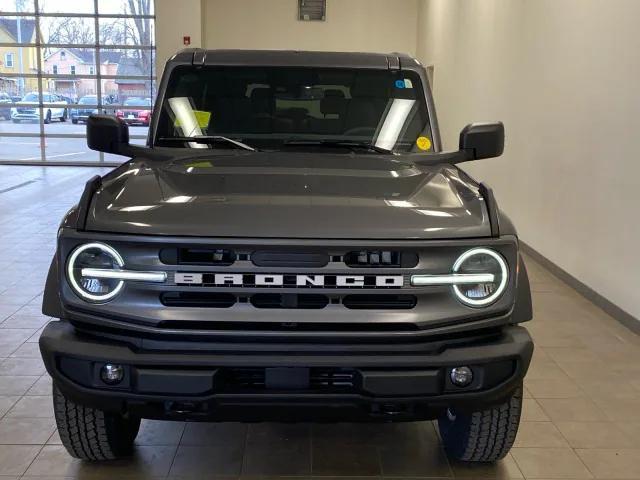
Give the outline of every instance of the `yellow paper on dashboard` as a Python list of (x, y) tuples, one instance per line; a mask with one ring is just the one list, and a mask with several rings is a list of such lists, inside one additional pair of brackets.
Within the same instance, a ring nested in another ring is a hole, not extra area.
[[(201, 111), (193, 110), (193, 113), (200, 128), (208, 128), (212, 114), (213, 113), (206, 111)], [(178, 117), (174, 122), (174, 127), (180, 127), (181, 125)]]

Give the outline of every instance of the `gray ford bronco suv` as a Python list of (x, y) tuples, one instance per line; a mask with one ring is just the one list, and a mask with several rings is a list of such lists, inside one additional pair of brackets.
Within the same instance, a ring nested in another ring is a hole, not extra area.
[(442, 152), (434, 105), (425, 70), (414, 58), (400, 54), (206, 50), (192, 49), (179, 52), (165, 65), (146, 146), (130, 145), (127, 124), (113, 116), (95, 115), (88, 118), (87, 133), (89, 148), (131, 158), (107, 175), (90, 179), (78, 203), (63, 219), (44, 294), (43, 313), (57, 319), (46, 326), (39, 341), (43, 359), (53, 380), (53, 398), (60, 439), (72, 456), (89, 460), (113, 459), (130, 453), (142, 418), (199, 421), (362, 421), (385, 422), (437, 419), (444, 447), (453, 459), (485, 463), (504, 457), (515, 440), (522, 404), (522, 383), (533, 352), (532, 338), (520, 324), (532, 318), (530, 289), (514, 226), (498, 208), (491, 189), (469, 177), (457, 163), (499, 156), (503, 152), (504, 130), (502, 123), (470, 124), (461, 131), (458, 151)]

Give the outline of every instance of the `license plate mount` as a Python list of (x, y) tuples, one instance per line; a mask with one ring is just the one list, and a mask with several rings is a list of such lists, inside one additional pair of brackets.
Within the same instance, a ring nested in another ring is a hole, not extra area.
[(310, 372), (309, 368), (293, 367), (274, 367), (274, 368), (265, 368), (265, 387), (268, 389), (293, 390), (308, 389), (310, 385)]

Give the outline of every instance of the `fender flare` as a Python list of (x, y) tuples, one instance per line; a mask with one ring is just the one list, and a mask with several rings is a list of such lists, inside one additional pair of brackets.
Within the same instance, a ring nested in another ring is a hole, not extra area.
[(57, 318), (63, 318), (64, 315), (62, 305), (60, 298), (60, 289), (58, 265), (58, 252), (56, 251), (51, 262), (45, 285), (42, 307), (42, 313), (47, 316)]
[(522, 256), (519, 252), (518, 257), (516, 295), (515, 303), (512, 315), (511, 323), (520, 323), (528, 321), (533, 318), (533, 311), (530, 284), (526, 267)]

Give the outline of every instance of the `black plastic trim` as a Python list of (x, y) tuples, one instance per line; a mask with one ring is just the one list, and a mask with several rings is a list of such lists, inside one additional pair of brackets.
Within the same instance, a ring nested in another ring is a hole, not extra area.
[(60, 291), (58, 265), (58, 254), (57, 250), (52, 259), (49, 270), (47, 275), (43, 297), (42, 309), (42, 313), (46, 316), (58, 318), (64, 318), (64, 310), (60, 298)]
[(519, 323), (528, 321), (533, 318), (533, 311), (530, 284), (526, 267), (521, 254), (518, 254), (517, 289), (516, 298), (511, 321), (513, 323)]
[(93, 196), (102, 184), (102, 178), (97, 175), (87, 181), (85, 187), (78, 205), (78, 211), (76, 227), (80, 232), (86, 229), (87, 217)]
[(492, 237), (500, 237), (500, 233), (499, 216), (497, 205), (493, 191), (486, 183), (482, 182), (479, 185), (479, 190), (486, 204), (490, 223), (491, 233)]

